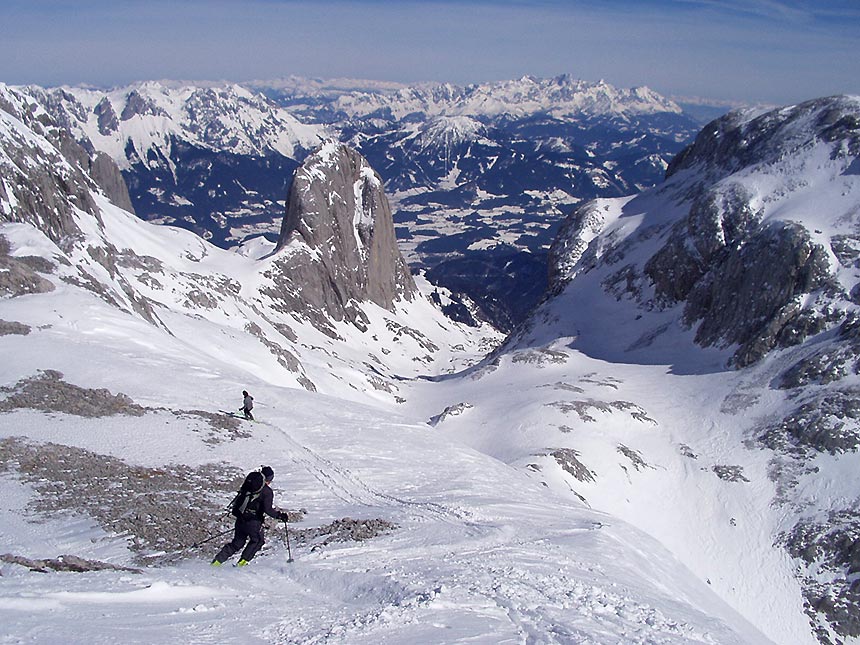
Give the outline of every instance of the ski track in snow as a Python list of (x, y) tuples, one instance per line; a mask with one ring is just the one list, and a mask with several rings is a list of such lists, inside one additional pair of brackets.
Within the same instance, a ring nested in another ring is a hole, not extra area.
[[(710, 620), (667, 598), (662, 606), (642, 602), (641, 586), (649, 586), (596, 565), (595, 553), (619, 547), (617, 537), (601, 537), (607, 525), (588, 511), (553, 520), (559, 510), (538, 501), (533, 506), (502, 491), (498, 497), (482, 491), (476, 499), (483, 507), (406, 498), (380, 490), (349, 466), (302, 443), (276, 423), (256, 423), (278, 437), (279, 471), (295, 469), (283, 478), (293, 481), (310, 478), (322, 493), (355, 513), (383, 514), (401, 525), (394, 532), (363, 543), (330, 544), (321, 549), (293, 547), (294, 563), (286, 564), (286, 548), (279, 530), (269, 530), (267, 545), (250, 567), (212, 569), (201, 559), (186, 560), (174, 567), (148, 568), (142, 577), (107, 573), (65, 574), (63, 591), (58, 592), (55, 577), (11, 570), (0, 594), (0, 613), (16, 638), (0, 642), (85, 643), (96, 637), (103, 643), (150, 642), (173, 643), (456, 643), (713, 643), (749, 641), (713, 639), (702, 625)], [(62, 627), (74, 618), (82, 627), (69, 633)], [(301, 431), (310, 436), (324, 429), (310, 426)], [(351, 461), (360, 466), (373, 457), (358, 456)], [(343, 442), (331, 442), (327, 436), (318, 440), (339, 448)], [(654, 557), (644, 548), (642, 559)]]
[(380, 506), (398, 506), (408, 509), (414, 514), (414, 518), (450, 519), (463, 520), (465, 513), (461, 510), (457, 510), (431, 502), (421, 502), (409, 500), (387, 494), (373, 488), (349, 470), (320, 455), (307, 446), (299, 444), (284, 430), (271, 426), (282, 434), (293, 449), (290, 456), (295, 463), (299, 464), (326, 489), (339, 499), (347, 504), (372, 508)]
[[(318, 565), (312, 577), (300, 577), (309, 592), (325, 596), (335, 585), (349, 591), (341, 598), (348, 607), (338, 610), (333, 626), (322, 634), (317, 627), (308, 629), (306, 619), (288, 621), (278, 630), (279, 642), (325, 643), (330, 642), (366, 643), (387, 642), (387, 637), (408, 627), (417, 642), (452, 642), (476, 638), (475, 634), (455, 636), (456, 624), (476, 622), (493, 628), (477, 637), (479, 641), (540, 643), (603, 642), (594, 633), (622, 634), (628, 643), (710, 642), (708, 635), (689, 625), (667, 618), (659, 609), (638, 603), (613, 584), (607, 588), (599, 571), (568, 556), (554, 540), (586, 535), (606, 525), (593, 519), (537, 539), (532, 534), (522, 535), (501, 517), (486, 516), (480, 523), (464, 508), (411, 500), (379, 491), (350, 470), (293, 439), (287, 432), (278, 428), (292, 448), (289, 456), (336, 498), (351, 505), (395, 511), (398, 520), (432, 525), (433, 534), (443, 531), (448, 539), (440, 543), (423, 541), (416, 546), (391, 549), (370, 544), (329, 549), (305, 557), (320, 557), (316, 564), (330, 566), (323, 575)], [(357, 589), (344, 570), (378, 575), (369, 592), (363, 575)], [(449, 615), (439, 621), (433, 614), (453, 612), (459, 617), (454, 623)], [(448, 541), (458, 534), (470, 547)], [(389, 540), (401, 541), (397, 531)], [(427, 567), (427, 561), (445, 564)], [(362, 601), (372, 597), (369, 608)], [(571, 622), (571, 612), (579, 617)]]

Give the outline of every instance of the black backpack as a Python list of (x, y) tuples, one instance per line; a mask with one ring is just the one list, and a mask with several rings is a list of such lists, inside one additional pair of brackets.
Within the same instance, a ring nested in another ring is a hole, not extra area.
[(229, 506), (231, 513), (236, 517), (242, 517), (248, 511), (250, 511), (249, 506), (253, 504), (259, 497), (265, 485), (265, 479), (261, 472), (255, 471), (247, 475), (238, 493)]

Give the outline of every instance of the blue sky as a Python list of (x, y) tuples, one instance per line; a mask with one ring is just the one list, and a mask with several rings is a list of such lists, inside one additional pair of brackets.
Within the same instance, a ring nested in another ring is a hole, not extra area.
[(162, 79), (243, 81), (293, 75), (328, 78), (347, 77), (406, 82), (443, 81), (459, 84), (516, 78), (525, 75), (550, 77), (565, 73), (589, 81), (603, 80), (621, 87), (646, 85), (668, 96), (702, 97), (722, 101), (786, 104), (837, 93), (860, 94), (860, 0), (546, 0), (542, 1), (414, 0), (0, 0), (3, 18), (0, 41), (0, 83), (53, 85), (67, 84), (119, 85), (139, 80)]

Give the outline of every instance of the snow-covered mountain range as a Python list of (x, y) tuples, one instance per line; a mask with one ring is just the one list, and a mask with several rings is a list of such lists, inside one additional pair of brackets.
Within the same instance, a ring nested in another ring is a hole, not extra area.
[(143, 219), (179, 225), (227, 249), (261, 233), (276, 238), (292, 173), (321, 140), (334, 136), (362, 153), (382, 177), (392, 202), (397, 234), (411, 268), (428, 270), (428, 279), (456, 294), (462, 319), (474, 323), (475, 302), (481, 316), (503, 330), (522, 320), (545, 288), (546, 253), (559, 223), (581, 199), (629, 194), (660, 181), (669, 160), (699, 127), (672, 102), (645, 88), (619, 89), (605, 83), (588, 83), (564, 76), (553, 79), (524, 78), (513, 81), (463, 87), (448, 85), (390, 86), (357, 82), (328, 83), (294, 79), (237, 85), (149, 82), (103, 92), (85, 88), (18, 88), (38, 100), (84, 147), (108, 154), (123, 171), (135, 212)]
[(576, 79), (568, 74), (549, 79), (527, 76), (513, 80), (460, 86), (428, 83), (412, 86), (356, 81), (316, 80), (294, 77), (273, 81), (259, 81), (247, 84), (253, 88), (297, 106), (307, 113), (315, 113), (324, 104), (328, 110), (354, 119), (372, 117), (402, 120), (411, 115), (442, 116), (460, 115), (490, 117), (503, 116), (521, 117), (544, 113), (555, 117), (588, 115), (627, 118), (647, 114), (682, 113), (678, 105), (646, 87), (628, 89), (618, 88), (603, 81), (592, 82)]
[[(145, 223), (114, 203), (123, 198), (103, 157), (74, 141), (31, 90), (2, 87), (0, 91), (0, 290), (0, 339), (5, 359), (0, 370), (3, 574), (0, 602), (5, 627), (19, 640), (82, 642), (97, 638), (143, 642), (335, 642), (860, 643), (856, 394), (856, 220), (860, 207), (860, 97), (836, 97), (767, 112), (736, 112), (708, 125), (670, 164), (666, 181), (638, 195), (584, 202), (565, 223), (551, 250), (551, 290), (504, 344), (493, 329), (455, 324), (432, 304), (451, 295), (409, 275), (393, 234), (395, 222), (373, 162), (331, 139), (303, 159), (276, 242), (257, 237), (228, 252), (186, 231)], [(262, 462), (275, 467), (276, 502), (291, 510), (291, 544), (281, 528), (270, 527), (268, 547), (246, 570), (211, 570), (207, 563), (221, 538), (178, 552), (230, 528), (218, 513), (244, 472)], [(256, 396), (258, 424), (231, 418), (243, 388)], [(83, 568), (85, 573), (31, 573), (28, 569)]]

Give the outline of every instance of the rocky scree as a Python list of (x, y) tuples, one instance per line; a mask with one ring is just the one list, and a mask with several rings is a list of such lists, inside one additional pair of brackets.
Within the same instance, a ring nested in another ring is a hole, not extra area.
[[(8, 437), (0, 441), (0, 470), (14, 473), (36, 492), (35, 502), (25, 510), (37, 521), (46, 516), (69, 513), (90, 515), (106, 532), (126, 538), (138, 561), (156, 563), (147, 554), (165, 552), (173, 554), (224, 530), (227, 504), (241, 485), (245, 474), (234, 467), (217, 464), (199, 466), (169, 465), (152, 469), (131, 465), (117, 458), (74, 447), (53, 443), (36, 443), (22, 437)], [(46, 370), (11, 387), (0, 388), (0, 411), (23, 409), (65, 413), (93, 419), (118, 414), (137, 416), (166, 410), (141, 407), (125, 394), (113, 394), (105, 389), (87, 389), (63, 381), (61, 372)], [(323, 544), (340, 541), (369, 539), (397, 527), (387, 521), (377, 519), (355, 520), (345, 518), (323, 526), (294, 531), (299, 543), (311, 543), (324, 536)], [(227, 438), (249, 437), (239, 420), (226, 415), (197, 410), (172, 411), (180, 418), (202, 419), (216, 429), (227, 430)], [(74, 556), (66, 556), (54, 561), (28, 561), (20, 556), (7, 554), (6, 561), (37, 569), (70, 570), (98, 570), (98, 563), (82, 563), (66, 566)], [(301, 521), (304, 510), (288, 512), (290, 522)], [(184, 555), (209, 554), (203, 547), (179, 552)], [(203, 440), (211, 442), (225, 440), (222, 433)]]
[[(860, 511), (856, 508), (830, 512), (828, 516), (819, 520), (807, 519), (800, 522), (789, 532), (782, 534), (778, 541), (791, 555), (805, 565), (798, 573), (801, 580), (806, 601), (805, 610), (822, 643), (839, 643), (842, 637), (860, 637)], [(822, 626), (819, 614), (823, 614), (828, 624)]]
[(29, 294), (44, 293), (55, 290), (54, 284), (40, 274), (52, 274), (56, 267), (49, 261), (37, 256), (12, 257), (10, 243), (0, 234), (0, 297), (6, 296), (15, 297)]

